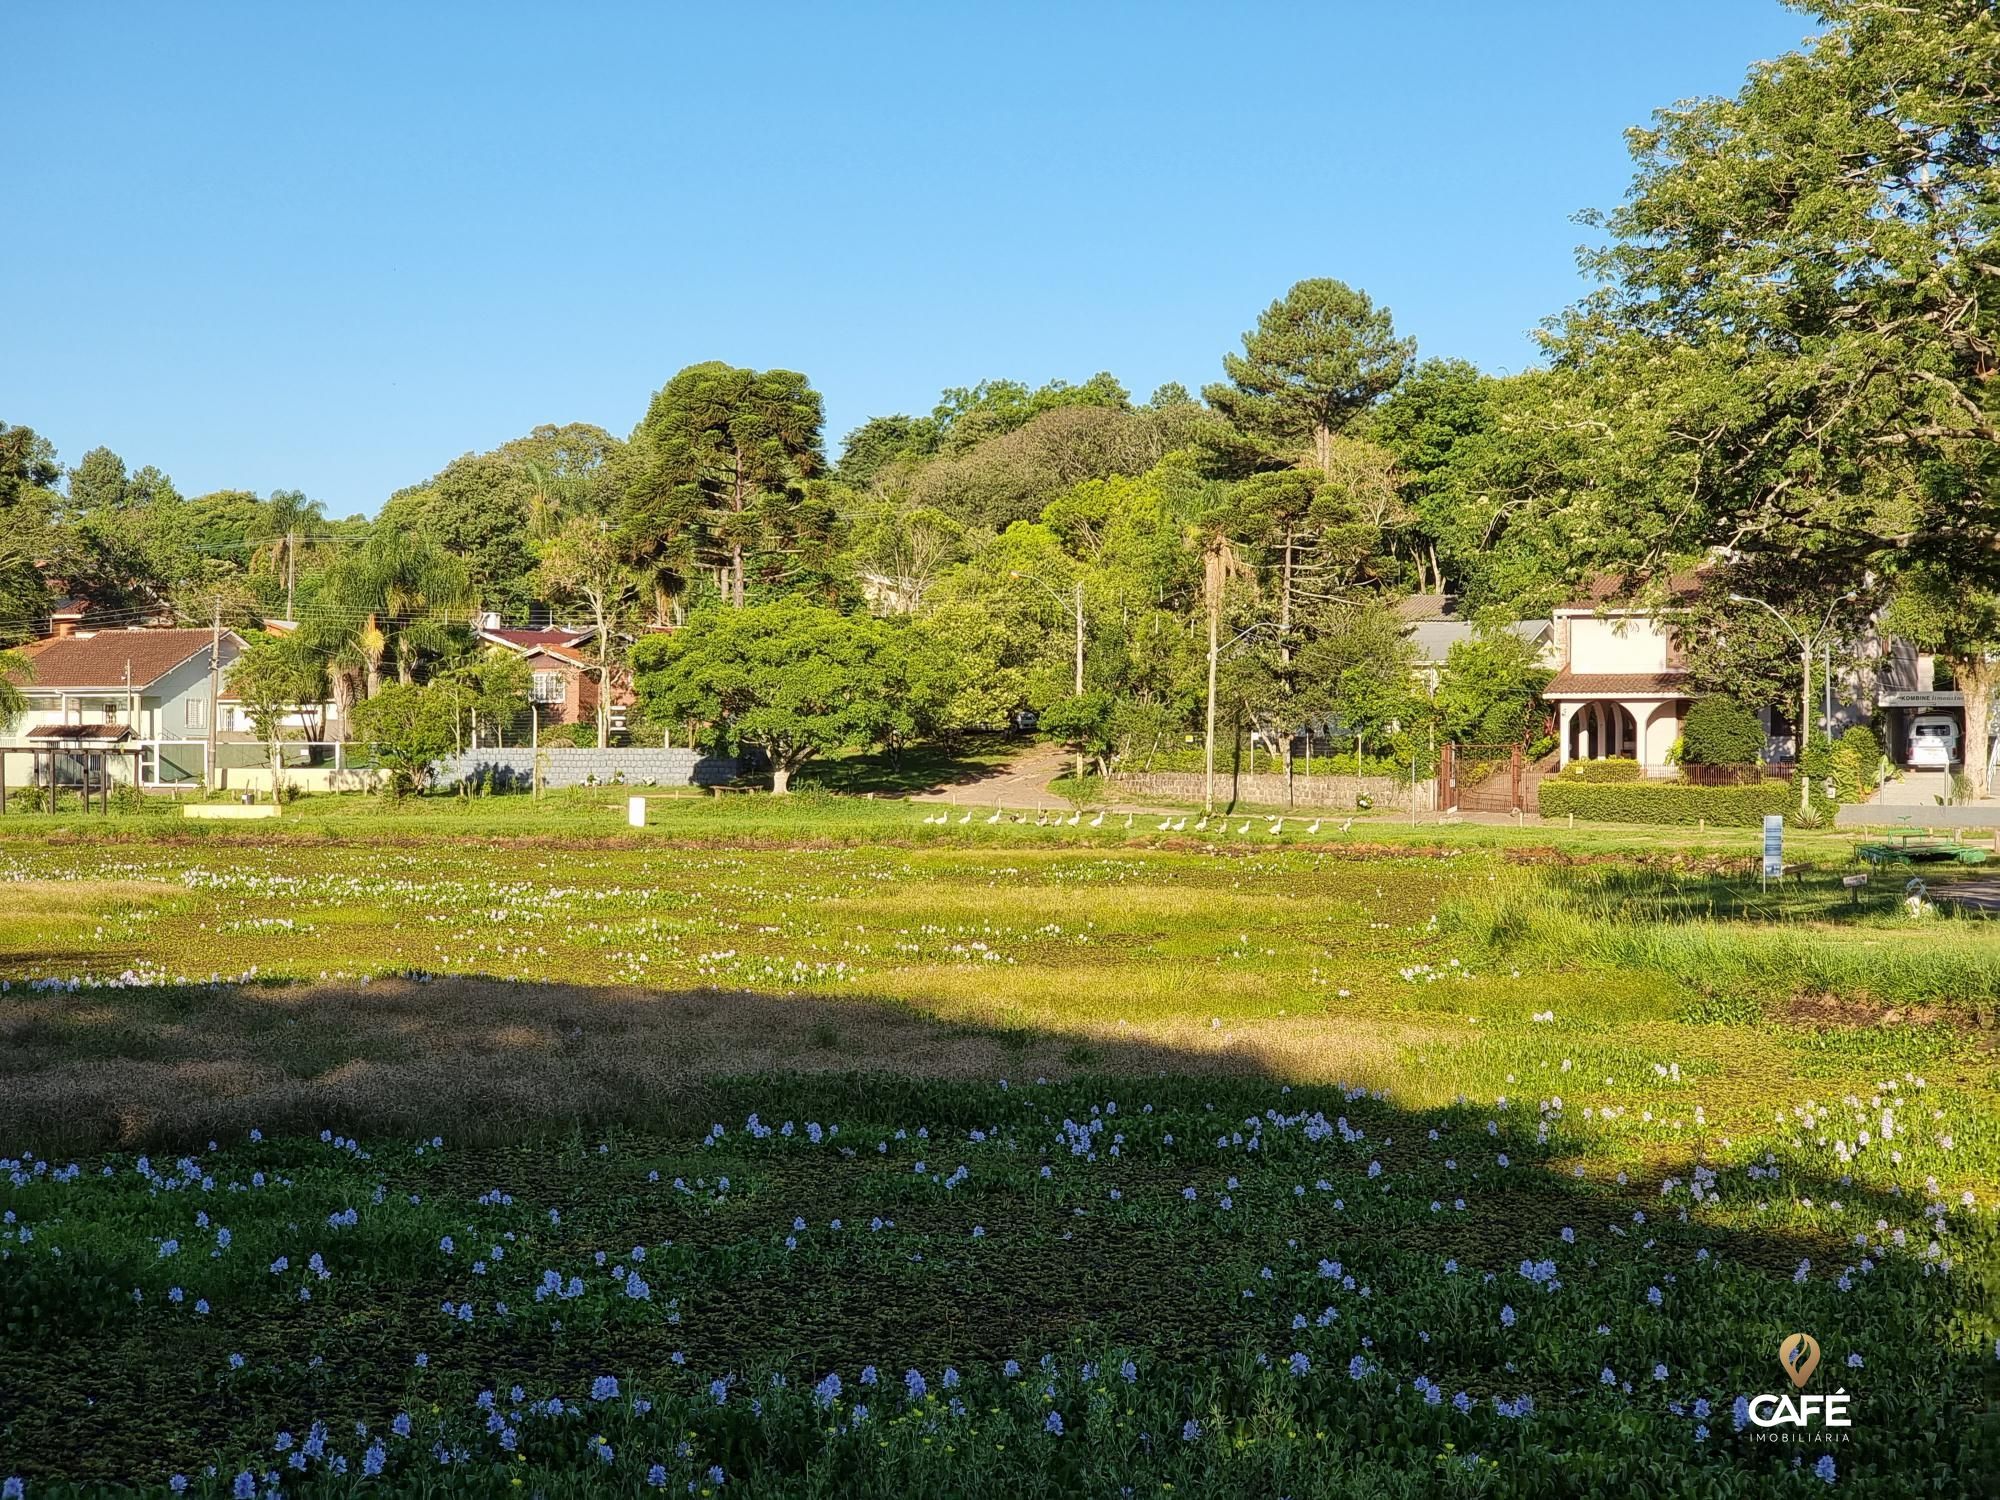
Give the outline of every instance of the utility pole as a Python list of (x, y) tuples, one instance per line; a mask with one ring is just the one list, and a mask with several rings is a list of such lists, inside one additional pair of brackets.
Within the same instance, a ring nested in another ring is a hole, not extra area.
[(212, 792), (218, 785), (217, 750), (217, 723), (219, 716), (219, 705), (221, 609), (219, 595), (214, 604), (209, 681), (210, 691), (207, 716), (207, 752), (205, 772), (205, 788)]
[[(1075, 672), (1074, 693), (1080, 699), (1083, 695), (1084, 683), (1085, 623), (1081, 577), (1074, 582), (1075, 644)], [(1080, 743), (1076, 758), (1075, 775), (1080, 784), (1085, 774), (1085, 756)]]
[(1204, 782), (1204, 814), (1212, 817), (1214, 810), (1215, 766), (1215, 730), (1219, 644), (1219, 618), (1221, 601), (1222, 555), (1219, 546), (1212, 546), (1204, 558), (1207, 601), (1208, 650), (1206, 700)]

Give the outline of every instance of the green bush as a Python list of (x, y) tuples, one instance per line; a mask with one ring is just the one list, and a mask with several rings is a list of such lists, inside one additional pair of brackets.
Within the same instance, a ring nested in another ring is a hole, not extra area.
[(1722, 695), (1698, 699), (1687, 714), (1682, 733), (1682, 761), (1692, 764), (1729, 766), (1755, 764), (1761, 757), (1766, 735), (1753, 712), (1736, 700)]
[(1684, 825), (1756, 826), (1766, 815), (1788, 813), (1796, 805), (1792, 789), (1785, 782), (1766, 781), (1736, 786), (1702, 786), (1679, 782), (1648, 782), (1595, 783), (1554, 777), (1540, 784), (1540, 813), (1545, 817), (1573, 816), (1587, 821)]
[(1882, 753), (1879, 740), (1865, 724), (1848, 728), (1833, 745), (1827, 757), (1828, 773), (1834, 783), (1837, 800), (1843, 804), (1862, 801), (1879, 783), (1882, 764)]
[(1612, 757), (1603, 759), (1574, 761), (1565, 769), (1564, 776), (1587, 783), (1626, 783), (1641, 779), (1641, 767), (1635, 759)]

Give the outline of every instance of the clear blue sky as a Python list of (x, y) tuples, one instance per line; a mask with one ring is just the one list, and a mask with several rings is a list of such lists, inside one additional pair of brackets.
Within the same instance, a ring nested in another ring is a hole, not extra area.
[(1386, 302), (1423, 350), (1508, 370), (1533, 360), (1527, 330), (1576, 295), (1574, 211), (1616, 202), (1630, 177), (1620, 132), (1676, 98), (1735, 90), (1750, 62), (1791, 48), (1813, 23), (1766, 0), (1576, 0), (1572, 3), (875, 5), (115, 5), (36, 0), (10, 8), (0, 132), (14, 222), (0, 241), (0, 419), (37, 427), (73, 462), (96, 443), (170, 472), (181, 489), (301, 487), (343, 515), (541, 422), (592, 421), (623, 437), (674, 370), (703, 358), (804, 370), (826, 397), (829, 445), (870, 414), (928, 410), (940, 388), (994, 377), (1079, 379), (1108, 368), (1142, 399), (1160, 381), (1209, 382), (1256, 312), (1299, 277), (1336, 275)]

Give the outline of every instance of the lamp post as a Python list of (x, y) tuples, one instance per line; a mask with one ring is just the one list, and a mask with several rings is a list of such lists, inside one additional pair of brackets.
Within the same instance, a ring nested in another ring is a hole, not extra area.
[[(1810, 806), (1810, 784), (1804, 772), (1803, 762), (1812, 714), (1812, 655), (1815, 641), (1829, 630), (1833, 614), (1842, 604), (1853, 601), (1858, 595), (1850, 592), (1834, 600), (1828, 607), (1818, 629), (1810, 634), (1802, 634), (1781, 611), (1764, 599), (1735, 593), (1729, 595), (1731, 602), (1757, 605), (1772, 615), (1800, 647), (1802, 668), (1801, 715), (1798, 725), (1795, 757), (1800, 783), (1801, 811)], [(1830, 733), (1830, 707), (1821, 725), (1822, 733)], [(1829, 658), (1828, 683), (1830, 692), (1830, 662)]]
[[(1073, 584), (1071, 599), (1067, 601), (1057, 589), (1039, 576), (1016, 570), (1010, 570), (1010, 577), (1034, 582), (1048, 593), (1061, 608), (1074, 610), (1074, 694), (1080, 698), (1084, 690), (1085, 621), (1082, 584), (1080, 576)], [(1084, 775), (1084, 755), (1080, 746), (1076, 758), (1076, 776), (1080, 781)]]

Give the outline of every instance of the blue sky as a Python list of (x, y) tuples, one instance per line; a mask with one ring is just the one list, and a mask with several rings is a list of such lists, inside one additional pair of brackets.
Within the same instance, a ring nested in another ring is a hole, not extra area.
[(1498, 371), (1532, 361), (1528, 330), (1577, 294), (1575, 210), (1615, 203), (1631, 175), (1620, 132), (1676, 98), (1735, 90), (1750, 62), (1794, 47), (1812, 21), (1766, 0), (1580, 0), (1576, 3), (1213, 5), (102, 5), (41, 0), (11, 10), (0, 132), (15, 219), (0, 243), (0, 419), (37, 427), (73, 462), (96, 443), (170, 472), (181, 489), (302, 487), (338, 514), (373, 511), (391, 490), (545, 422), (594, 421), (623, 437), (674, 370), (702, 358), (804, 370), (826, 397), (829, 445), (870, 414), (928, 410), (940, 388), (994, 377), (1079, 379), (1108, 368), (1141, 398), (1160, 382), (1206, 383), (1261, 308), (1299, 277), (1336, 275), (1386, 302), (1425, 354), (1465, 356)]

